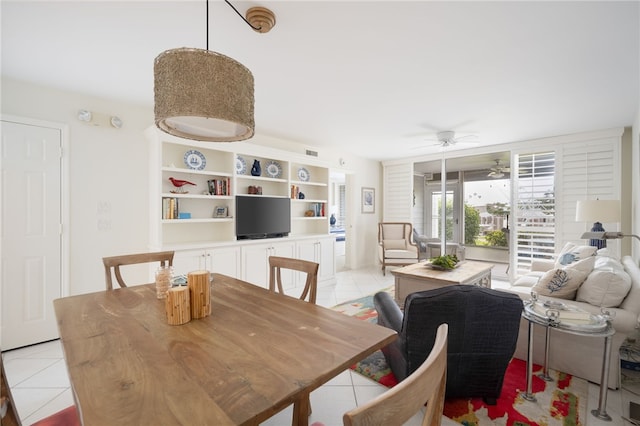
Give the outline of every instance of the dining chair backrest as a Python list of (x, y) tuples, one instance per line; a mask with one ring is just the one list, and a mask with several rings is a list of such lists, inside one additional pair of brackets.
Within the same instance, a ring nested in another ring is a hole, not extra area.
[(283, 288), (282, 282), (281, 269), (287, 269), (306, 273), (306, 279), (304, 288), (299, 298), (314, 304), (316, 303), (317, 283), (317, 277), (319, 264), (315, 262), (299, 259), (275, 256), (270, 256), (269, 259), (270, 272), (269, 277), (269, 290), (273, 292), (277, 292), (282, 294), (286, 294)]
[(344, 426), (365, 426), (397, 424), (403, 424), (419, 412), (426, 405), (422, 426), (440, 426), (442, 419), (446, 382), (448, 325), (444, 323), (438, 327), (434, 346), (424, 363), (411, 375), (394, 387), (370, 401), (344, 414), (343, 419)]
[(163, 252), (158, 252), (144, 253), (106, 257), (103, 258), (103, 262), (105, 270), (106, 290), (113, 290), (112, 272), (112, 268), (117, 281), (120, 287), (128, 287), (123, 278), (120, 267), (122, 266), (138, 264), (158, 262), (164, 267), (173, 265), (174, 251), (165, 251)]
[(11, 394), (10, 387), (7, 380), (1, 353), (0, 356), (0, 371), (1, 369), (0, 378), (0, 424), (3, 426), (20, 426), (21, 424), (20, 420), (16, 411), (13, 398)]

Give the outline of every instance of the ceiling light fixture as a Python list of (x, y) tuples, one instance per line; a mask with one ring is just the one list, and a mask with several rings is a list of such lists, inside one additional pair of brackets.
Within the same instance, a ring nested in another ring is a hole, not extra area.
[(85, 122), (91, 122), (92, 118), (92, 114), (90, 111), (82, 109), (84, 110), (78, 110), (78, 114), (77, 116), (78, 120)]
[[(250, 70), (230, 57), (209, 50), (209, 0), (206, 0), (206, 50), (194, 48), (180, 48), (167, 50), (156, 57), (154, 67), (155, 121), (158, 128), (171, 135), (194, 140), (216, 142), (228, 142), (245, 140), (254, 136), (254, 80)], [(259, 19), (253, 20), (261, 25), (256, 28), (241, 15), (229, 2), (225, 0), (256, 32), (268, 32), (275, 24), (275, 16), (268, 9), (260, 8)]]
[(111, 116), (106, 114), (93, 112), (85, 109), (78, 110), (77, 119), (87, 125), (98, 127), (113, 127), (117, 129), (121, 128), (124, 122), (117, 116)]

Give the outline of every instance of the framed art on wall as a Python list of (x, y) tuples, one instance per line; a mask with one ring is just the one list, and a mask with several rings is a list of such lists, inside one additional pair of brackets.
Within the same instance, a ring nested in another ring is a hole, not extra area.
[(375, 213), (375, 188), (362, 187), (361, 211), (363, 213)]

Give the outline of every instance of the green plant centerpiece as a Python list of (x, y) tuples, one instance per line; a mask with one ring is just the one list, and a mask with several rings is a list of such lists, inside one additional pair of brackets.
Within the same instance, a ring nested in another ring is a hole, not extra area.
[(456, 255), (451, 255), (445, 254), (447, 255), (438, 256), (430, 259), (430, 264), (440, 268), (449, 270), (454, 269), (459, 261)]

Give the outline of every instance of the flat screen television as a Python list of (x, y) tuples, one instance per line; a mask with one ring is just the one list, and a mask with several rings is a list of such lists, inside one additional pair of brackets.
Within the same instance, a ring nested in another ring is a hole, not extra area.
[(245, 239), (275, 238), (288, 236), (291, 230), (291, 218), (290, 199), (285, 197), (251, 196), (236, 196), (236, 207), (235, 211), (236, 221), (236, 235), (238, 240)]

